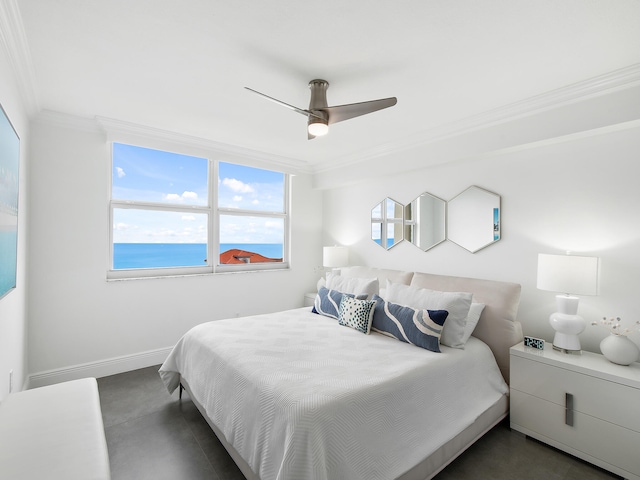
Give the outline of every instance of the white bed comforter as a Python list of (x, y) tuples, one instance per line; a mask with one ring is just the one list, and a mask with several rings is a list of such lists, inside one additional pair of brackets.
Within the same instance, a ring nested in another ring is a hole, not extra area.
[(159, 372), (170, 393), (176, 389), (182, 376), (186, 379), (196, 400), (205, 407), (208, 416), (262, 480), (344, 479), (355, 480), (392, 479), (401, 475), (468, 426), (483, 412), (509, 392), (489, 348), (473, 336), (463, 350), (442, 347), (442, 353), (434, 353), (376, 333), (365, 335), (303, 308), (271, 314), (210, 322), (194, 327), (178, 342)]

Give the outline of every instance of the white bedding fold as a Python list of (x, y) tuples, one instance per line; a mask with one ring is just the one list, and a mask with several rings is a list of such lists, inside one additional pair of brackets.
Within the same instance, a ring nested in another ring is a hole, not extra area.
[(508, 390), (489, 348), (473, 336), (463, 350), (441, 347), (443, 353), (434, 353), (379, 334), (366, 335), (338, 324), (335, 320), (311, 313), (309, 307), (271, 314), (210, 322), (194, 327), (178, 342), (159, 372), (170, 393), (177, 387), (181, 376), (185, 378), (198, 402), (204, 406), (209, 417), (262, 480), (343, 479), (388, 479), (400, 476), (469, 425)]

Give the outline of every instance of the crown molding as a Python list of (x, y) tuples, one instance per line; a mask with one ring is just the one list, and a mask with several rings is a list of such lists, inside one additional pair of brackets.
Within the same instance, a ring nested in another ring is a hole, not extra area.
[(335, 158), (330, 162), (314, 169), (314, 173), (326, 173), (347, 166), (354, 165), (392, 154), (420, 147), (499, 124), (505, 123), (563, 106), (597, 97), (640, 85), (640, 62), (627, 67), (582, 81), (475, 115), (447, 124), (418, 132), (393, 142), (388, 142), (360, 152)]
[(4, 47), (11, 66), (17, 79), (18, 88), (26, 110), (29, 116), (35, 116), (40, 110), (40, 105), (34, 68), (19, 8), (16, 0), (0, 0), (0, 40)]
[(99, 116), (88, 118), (44, 109), (33, 118), (33, 122), (92, 133), (104, 134), (107, 141), (120, 141), (137, 142), (148, 146), (149, 142), (163, 145), (157, 148), (174, 148), (178, 146), (201, 155), (220, 157), (222, 155), (227, 158), (231, 157), (240, 159), (241, 163), (264, 168), (275, 169), (288, 173), (297, 174), (313, 174), (312, 170), (308, 163), (287, 157), (263, 152), (242, 147), (143, 125)]
[(120, 138), (137, 138), (151, 140), (178, 145), (204, 152), (212, 153), (217, 156), (234, 157), (239, 158), (254, 165), (267, 166), (272, 169), (276, 168), (287, 173), (311, 174), (312, 170), (308, 163), (304, 161), (251, 149), (244, 147), (215, 141), (138, 124), (98, 116), (94, 119), (107, 135), (108, 139), (112, 140)]
[(33, 123), (41, 123), (54, 126), (73, 129), (91, 133), (100, 133), (104, 134), (104, 131), (93, 118), (82, 117), (75, 115), (48, 110), (43, 110), (33, 117)]
[(640, 129), (640, 119), (617, 124), (605, 126), (583, 131), (562, 135), (552, 138), (545, 139), (505, 148), (477, 155), (476, 158), (480, 159), (485, 158), (538, 148), (547, 146), (575, 141), (594, 136), (610, 134), (614, 132), (619, 132), (627, 130)]

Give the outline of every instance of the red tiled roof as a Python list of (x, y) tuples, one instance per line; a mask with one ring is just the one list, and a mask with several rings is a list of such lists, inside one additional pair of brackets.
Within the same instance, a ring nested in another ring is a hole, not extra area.
[[(232, 264), (253, 263), (282, 262), (282, 258), (269, 258), (253, 252), (236, 249), (230, 249), (220, 254), (220, 264)], [(248, 258), (248, 261), (243, 260)]]

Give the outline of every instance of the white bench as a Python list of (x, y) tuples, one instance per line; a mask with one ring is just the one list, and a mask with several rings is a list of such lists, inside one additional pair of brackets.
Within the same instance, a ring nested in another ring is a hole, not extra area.
[(0, 405), (0, 479), (94, 480), (110, 480), (109, 461), (96, 378), (85, 378), (8, 395)]

